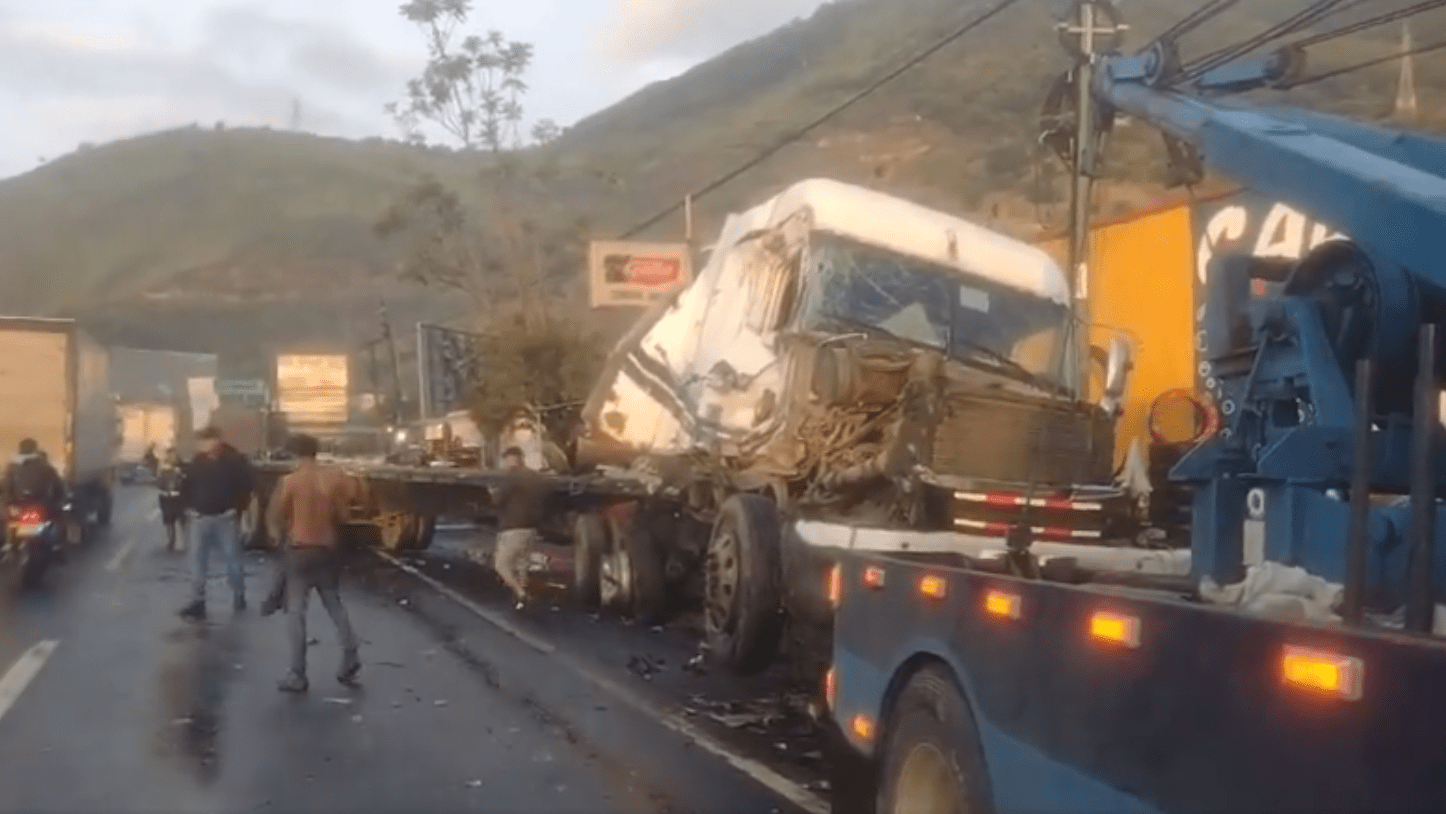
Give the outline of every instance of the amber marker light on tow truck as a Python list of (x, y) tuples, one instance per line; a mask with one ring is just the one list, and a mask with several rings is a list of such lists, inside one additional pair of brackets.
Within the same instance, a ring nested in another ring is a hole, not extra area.
[(869, 566), (864, 569), (862, 581), (865, 587), (870, 589), (877, 590), (882, 588), (885, 583), (885, 572), (883, 568), (878, 566)]
[(875, 728), (873, 721), (868, 717), (862, 714), (854, 715), (851, 723), (851, 727), (855, 736), (864, 741), (870, 741), (874, 738)]
[(831, 568), (828, 579), (827, 590), (828, 601), (833, 608), (837, 608), (840, 604), (842, 587), (842, 578), (841, 567), (836, 564)]
[(1281, 661), (1282, 678), (1287, 684), (1350, 701), (1359, 700), (1362, 695), (1364, 671), (1364, 663), (1359, 659), (1323, 651), (1286, 645)]
[(1089, 622), (1089, 635), (1095, 640), (1137, 649), (1140, 644), (1140, 621), (1137, 617), (1110, 611), (1096, 611), (1091, 616)]
[(947, 595), (947, 581), (943, 577), (936, 575), (924, 575), (919, 582), (919, 591), (923, 596), (934, 599), (944, 599)]
[(1021, 615), (1021, 599), (1019, 595), (995, 589), (990, 589), (985, 593), (984, 604), (985, 611), (995, 617), (1011, 619), (1019, 619)]
[(836, 670), (831, 666), (826, 673), (824, 682), (825, 698), (825, 703), (829, 709), (833, 709), (835, 704), (836, 690)]

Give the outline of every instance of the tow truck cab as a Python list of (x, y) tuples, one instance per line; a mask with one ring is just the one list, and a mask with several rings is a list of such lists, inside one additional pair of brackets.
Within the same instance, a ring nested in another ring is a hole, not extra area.
[(1046, 564), (1041, 580), (1012, 577), (1000, 560), (844, 554), (831, 576), (829, 595), (836, 608), (834, 661), (825, 683), (832, 732), (835, 814), (881, 811), (1098, 812), (1312, 811), (1385, 812), (1438, 810), (1446, 797), (1446, 752), (1439, 745), (1446, 723), (1446, 643), (1439, 639), (1333, 625), (1271, 620), (1201, 603), (1167, 578), (1089, 573), (1062, 561)]

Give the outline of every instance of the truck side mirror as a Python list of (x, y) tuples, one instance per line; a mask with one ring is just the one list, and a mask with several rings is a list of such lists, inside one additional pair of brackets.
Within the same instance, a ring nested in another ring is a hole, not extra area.
[(1133, 365), (1132, 353), (1129, 345), (1125, 338), (1119, 335), (1111, 337), (1107, 358), (1103, 392), (1100, 407), (1111, 416), (1118, 415), (1122, 410), (1122, 401)]

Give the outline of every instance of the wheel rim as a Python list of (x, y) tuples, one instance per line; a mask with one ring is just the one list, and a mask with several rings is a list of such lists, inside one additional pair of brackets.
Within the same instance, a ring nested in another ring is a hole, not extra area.
[(730, 634), (735, 626), (735, 611), (739, 580), (739, 547), (737, 537), (731, 529), (723, 529), (714, 538), (708, 548), (706, 579), (706, 622), (709, 632)]
[(600, 598), (603, 606), (613, 608), (626, 608), (631, 599), (632, 586), (631, 563), (627, 552), (623, 548), (600, 556), (599, 565), (599, 576)]
[(388, 514), (383, 516), (380, 528), (382, 542), (384, 547), (390, 550), (399, 548), (403, 539), (406, 520), (406, 516), (399, 514)]
[(914, 746), (904, 760), (896, 786), (890, 814), (960, 814), (966, 811), (963, 791), (948, 760), (933, 744), (922, 743)]

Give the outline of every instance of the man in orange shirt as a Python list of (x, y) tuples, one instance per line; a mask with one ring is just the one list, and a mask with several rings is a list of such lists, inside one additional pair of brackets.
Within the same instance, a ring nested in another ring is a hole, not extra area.
[(350, 479), (337, 467), (317, 463), (318, 441), (309, 435), (296, 435), (289, 444), (297, 459), (297, 469), (280, 480), (268, 510), (268, 524), (274, 540), (285, 540), (286, 607), (290, 615), (289, 626), (292, 669), (277, 687), (286, 693), (307, 691), (306, 662), (307, 637), (306, 617), (310, 592), (314, 588), (336, 627), (344, 657), (336, 677), (344, 684), (353, 684), (359, 672), (358, 642), (339, 594), (341, 564), (338, 549), (338, 532), (353, 497)]

